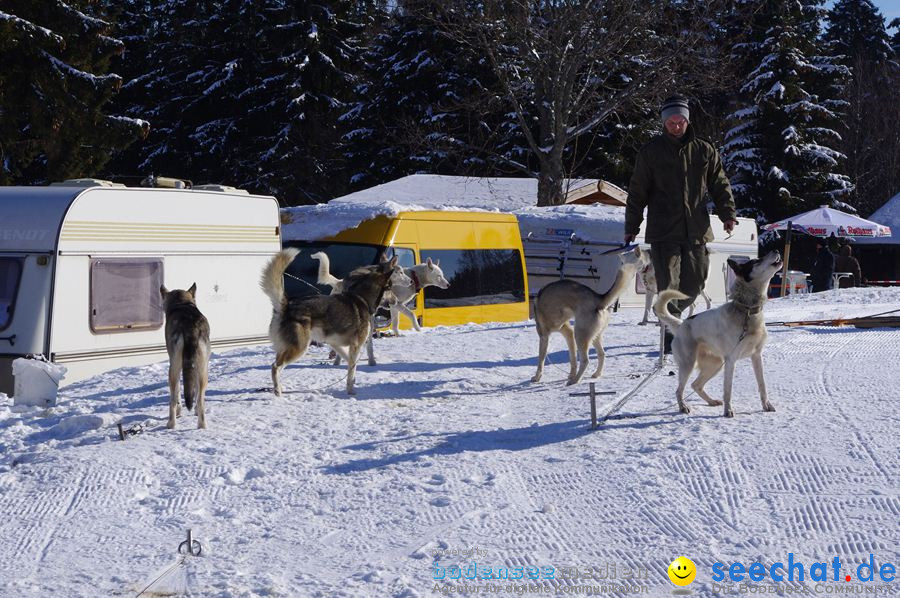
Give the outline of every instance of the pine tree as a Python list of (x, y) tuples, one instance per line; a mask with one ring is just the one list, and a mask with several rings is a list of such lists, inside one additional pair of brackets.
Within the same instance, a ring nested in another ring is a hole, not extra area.
[(820, 205), (840, 202), (852, 189), (852, 185), (840, 169), (845, 156), (835, 149), (841, 137), (834, 129), (846, 104), (840, 98), (840, 86), (848, 74), (848, 70), (819, 53), (816, 43), (821, 15), (818, 0), (772, 0), (764, 4), (751, 18), (747, 40), (735, 45), (730, 58), (733, 64), (750, 66), (735, 102), (735, 109), (730, 116), (731, 127), (726, 135), (725, 156), (737, 202), (745, 214), (752, 215), (763, 221), (772, 221)]
[(883, 18), (870, 0), (839, 0), (828, 13), (826, 30), (822, 37), (831, 52), (839, 57), (839, 62), (851, 70), (852, 76), (842, 95), (848, 105), (840, 131), (842, 135), (840, 150), (847, 155), (848, 173), (855, 187), (848, 201), (861, 212), (870, 213), (892, 195), (892, 190), (900, 181), (900, 176), (895, 172), (896, 160), (890, 161), (889, 156), (900, 154), (896, 131), (899, 124), (896, 107), (900, 101), (898, 90), (898, 66), (894, 60), (895, 54), (886, 30)]
[(343, 191), (345, 178), (339, 144), (342, 131), (338, 119), (345, 111), (355, 78), (352, 69), (359, 54), (354, 41), (362, 28), (349, 19), (351, 9), (363, 4), (340, 0), (311, 3), (301, 0), (267, 0), (249, 3), (242, 0), (133, 0), (122, 20), (138, 54), (122, 97), (132, 112), (149, 111), (153, 129), (147, 143), (118, 157), (116, 169), (169, 174), (201, 182), (231, 183), (256, 192), (274, 194), (287, 204), (324, 201)]
[(0, 118), (0, 184), (41, 184), (65, 178), (95, 176), (113, 151), (126, 146), (146, 133), (147, 123), (136, 118), (126, 118), (106, 113), (107, 103), (119, 90), (122, 79), (109, 71), (110, 58), (123, 50), (122, 42), (110, 36), (112, 26), (101, 11), (91, 15), (94, 3), (87, 0), (36, 2), (29, 0), (6, 0), (0, 12)]
[(410, 2), (404, 2), (391, 15), (384, 31), (375, 38), (363, 57), (365, 68), (356, 91), (357, 101), (343, 118), (349, 130), (345, 138), (346, 156), (352, 167), (351, 184), (354, 188), (369, 187), (413, 173), (486, 175), (494, 173), (512, 152), (508, 144), (499, 139), (506, 133), (492, 134), (503, 114), (503, 105), (490, 90), (494, 80), (488, 68), (467, 48), (454, 43), (437, 29), (421, 8)]

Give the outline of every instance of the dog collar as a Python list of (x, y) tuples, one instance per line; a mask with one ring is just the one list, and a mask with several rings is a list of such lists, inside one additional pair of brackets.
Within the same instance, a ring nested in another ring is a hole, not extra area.
[(746, 305), (739, 303), (735, 301), (732, 301), (733, 305), (746, 312), (748, 316), (751, 315), (757, 315), (763, 311), (763, 303), (754, 306)]
[(410, 277), (413, 282), (415, 292), (418, 292), (422, 287), (418, 278), (414, 270), (409, 270)]

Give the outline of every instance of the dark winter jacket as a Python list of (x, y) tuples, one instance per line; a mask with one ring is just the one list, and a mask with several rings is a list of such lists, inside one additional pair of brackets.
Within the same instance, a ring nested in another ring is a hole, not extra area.
[(821, 247), (818, 251), (812, 273), (811, 279), (813, 287), (813, 292), (821, 292), (832, 288), (832, 276), (834, 272), (834, 256), (826, 245)]
[(841, 288), (861, 286), (862, 278), (860, 265), (857, 259), (852, 256), (852, 250), (849, 244), (841, 247), (839, 256), (835, 259), (834, 272), (848, 272), (852, 274), (852, 279), (842, 278), (839, 284)]
[(705, 195), (708, 191), (716, 207), (716, 213), (722, 221), (735, 219), (735, 206), (729, 182), (724, 172), (718, 152), (710, 142), (695, 137), (693, 127), (689, 126), (681, 140), (666, 133), (652, 138), (639, 152), (629, 187), (626, 208), (625, 233), (636, 235), (643, 220), (643, 211), (647, 208), (647, 225), (645, 238), (648, 243), (669, 242), (697, 244), (713, 241)]

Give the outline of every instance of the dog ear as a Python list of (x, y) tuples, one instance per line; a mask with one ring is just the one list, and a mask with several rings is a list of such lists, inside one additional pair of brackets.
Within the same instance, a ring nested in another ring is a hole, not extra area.
[(188, 289), (188, 293), (193, 297), (197, 296), (196, 295), (196, 283), (193, 283), (191, 287)]
[(440, 259), (439, 259), (434, 262), (434, 266), (439, 267), (440, 263)]
[(426, 260), (426, 263), (427, 265), (430, 269), (433, 268), (433, 263), (431, 258), (429, 256)]
[(392, 269), (396, 267), (398, 256), (395, 255), (395, 256), (390, 259), (389, 263), (389, 267)]
[(727, 259), (727, 263), (728, 265), (735, 273), (740, 274), (739, 265), (737, 262), (732, 259)]
[(164, 285), (161, 285), (159, 290), (162, 298), (165, 299), (165, 298), (169, 291), (168, 291)]
[(640, 258), (642, 257), (642, 253), (640, 248), (641, 247), (637, 246), (634, 248), (634, 252), (636, 256), (636, 257)]

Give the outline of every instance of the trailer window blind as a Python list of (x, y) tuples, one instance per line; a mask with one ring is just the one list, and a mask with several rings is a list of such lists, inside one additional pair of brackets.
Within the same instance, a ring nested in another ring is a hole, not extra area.
[(23, 260), (21, 258), (5, 257), (0, 257), (0, 331), (9, 326), (12, 316), (15, 304), (19, 282), (21, 277)]
[(147, 258), (127, 259), (102, 258), (91, 260), (90, 285), (90, 317), (91, 327), (94, 332), (101, 333), (121, 331), (154, 329), (162, 326), (164, 314), (159, 289), (163, 282), (163, 261), (157, 258)]

